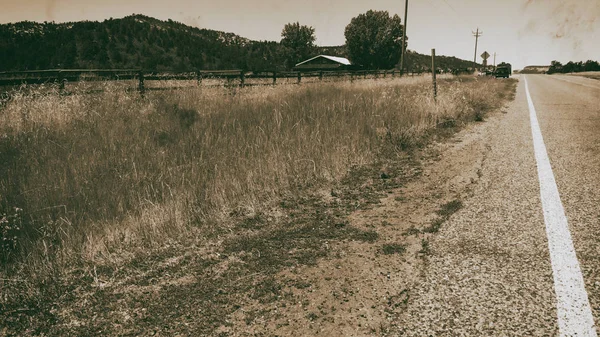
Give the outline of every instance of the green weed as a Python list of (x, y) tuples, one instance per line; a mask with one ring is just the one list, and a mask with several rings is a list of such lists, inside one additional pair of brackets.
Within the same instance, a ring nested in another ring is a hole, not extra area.
[(381, 249), (383, 253), (384, 254), (388, 255), (395, 254), (401, 254), (405, 252), (406, 248), (405, 246), (401, 244), (394, 243), (392, 244), (384, 244)]

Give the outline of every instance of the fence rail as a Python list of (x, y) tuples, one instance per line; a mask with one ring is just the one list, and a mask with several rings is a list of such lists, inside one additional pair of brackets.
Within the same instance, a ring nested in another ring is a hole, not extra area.
[[(249, 72), (237, 69), (229, 70), (206, 70), (190, 72), (150, 72), (137, 69), (51, 69), (47, 70), (15, 71), (0, 72), (0, 87), (8, 88), (21, 85), (38, 84), (56, 84), (62, 92), (66, 83), (103, 81), (110, 80), (114, 81), (127, 80), (137, 80), (137, 89), (142, 93), (147, 90), (164, 90), (170, 88), (157, 88), (147, 87), (145, 81), (157, 81), (180, 80), (196, 81), (198, 86), (240, 86), (279, 85), (284, 79), (289, 83), (301, 84), (303, 80), (316, 78), (320, 81), (331, 79), (347, 78), (352, 81), (356, 79), (388, 77), (400, 76), (399, 70), (365, 70), (343, 71), (277, 71)], [(225, 83), (207, 84), (206, 80), (225, 80)], [(418, 73), (413, 72), (407, 74), (413, 76)], [(174, 85), (173, 89), (180, 88)], [(288, 79), (294, 79), (291, 83)]]

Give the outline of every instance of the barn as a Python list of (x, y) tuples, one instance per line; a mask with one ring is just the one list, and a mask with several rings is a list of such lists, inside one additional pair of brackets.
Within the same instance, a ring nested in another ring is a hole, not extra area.
[(342, 70), (346, 70), (351, 69), (352, 65), (350, 61), (346, 58), (326, 55), (318, 55), (295, 65), (294, 70), (299, 71), (325, 71)]

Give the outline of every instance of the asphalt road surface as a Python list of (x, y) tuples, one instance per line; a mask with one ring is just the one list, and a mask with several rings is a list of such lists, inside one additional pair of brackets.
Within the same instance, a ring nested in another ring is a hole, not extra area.
[(431, 243), (431, 251), (424, 272), (424, 282), (416, 289), (403, 320), (399, 323), (401, 335), (418, 336), (595, 336), (600, 321), (600, 81), (571, 76), (521, 75), (515, 100), (509, 106), (506, 114), (489, 122), (485, 159), (480, 172), (481, 178), (471, 197), (464, 201), (464, 207), (451, 217)]

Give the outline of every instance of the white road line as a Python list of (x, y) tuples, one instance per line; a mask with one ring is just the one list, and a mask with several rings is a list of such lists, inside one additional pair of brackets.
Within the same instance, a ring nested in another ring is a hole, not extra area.
[(525, 85), (530, 114), (530, 119), (539, 178), (541, 198), (554, 280), (554, 286), (557, 299), (557, 311), (560, 336), (597, 336), (593, 318), (583, 278), (573, 245), (566, 217), (561, 200), (538, 122), (535, 109), (530, 95), (526, 77)]

